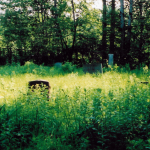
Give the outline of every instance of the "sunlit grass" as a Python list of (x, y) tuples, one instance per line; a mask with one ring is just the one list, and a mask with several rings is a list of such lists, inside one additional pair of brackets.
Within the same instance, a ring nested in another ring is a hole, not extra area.
[[(128, 71), (125, 69), (106, 68), (103, 74), (95, 73), (97, 74), (85, 74), (82, 72), (82, 68), (76, 69), (71, 68), (66, 71), (62, 68), (38, 66), (28, 62), (25, 66), (6, 66), (0, 68), (1, 75), (0, 76), (0, 101), (1, 117), (3, 120), (1, 123), (2, 131), (2, 137), (5, 139), (9, 139), (9, 145), (8, 146), (6, 140), (4, 140), (3, 147), (10, 147), (14, 148), (12, 144), (12, 139), (20, 140), (20, 136), (24, 136), (31, 141), (36, 143), (38, 146), (34, 145), (34, 149), (61, 149), (64, 147), (67, 149), (87, 149), (93, 138), (91, 134), (96, 134), (95, 142), (99, 139), (103, 144), (102, 144), (106, 149), (107, 145), (112, 146), (114, 142), (109, 139), (110, 135), (114, 134), (115, 137), (120, 131), (123, 137), (125, 136), (128, 141), (128, 147), (132, 147), (134, 138), (133, 134), (135, 131), (139, 141), (140, 139), (138, 132), (145, 134), (145, 132), (139, 131), (139, 128), (146, 128), (147, 132), (146, 135), (147, 137), (149, 132), (148, 121), (150, 96), (149, 93), (149, 85), (141, 84), (141, 81), (149, 81), (149, 71), (140, 70)], [(32, 80), (36, 80), (41, 79), (49, 81), (51, 86), (51, 98), (48, 102), (42, 95), (38, 95), (38, 93), (28, 94), (28, 82)], [(74, 146), (74, 140), (68, 141), (70, 140), (70, 136), (75, 137), (77, 142)], [(29, 143), (29, 142), (21, 140), (20, 144)], [(27, 138), (26, 132), (33, 133)], [(116, 137), (116, 145), (121, 138)], [(79, 138), (77, 134), (81, 134), (82, 139), (77, 139)], [(108, 138), (101, 138), (106, 134)], [(96, 143), (96, 145), (101, 147), (101, 144)], [(125, 139), (122, 138), (122, 142), (124, 143)], [(109, 140), (110, 144), (107, 144), (107, 140)], [(7, 135), (9, 129), (9, 137)], [(72, 143), (68, 145), (69, 141)]]
[(51, 77), (52, 76), (45, 76), (30, 74), (26, 73), (26, 74), (15, 75), (10, 77), (10, 76), (1, 77), (0, 80), (1, 85), (0, 88), (0, 96), (3, 97), (11, 97), (12, 99), (17, 96), (21, 93), (26, 93), (28, 89), (28, 82), (33, 80), (40, 79), (46, 80), (49, 81), (52, 89), (51, 90), (52, 94), (54, 89), (62, 89), (67, 90), (67, 88), (70, 92), (73, 90), (77, 87), (79, 87), (89, 89), (94, 89), (99, 88), (103, 90), (105, 92), (107, 92), (112, 89), (125, 88), (127, 85), (129, 81), (133, 82), (131, 77), (130, 75), (130, 79), (127, 74), (126, 77), (125, 77), (118, 73), (105, 73), (105, 74), (94, 77), (92, 75), (88, 74), (79, 76), (77, 73), (72, 73), (62, 76), (63, 75)]
[(72, 91), (77, 87), (79, 87), (89, 89), (96, 89), (100, 88), (103, 92), (107, 94), (110, 90), (116, 91), (120, 88), (125, 89), (128, 85), (128, 89), (131, 85), (137, 84), (141, 80), (134, 75), (132, 75), (125, 73), (123, 74), (115, 72), (108, 72), (106, 73), (97, 75), (93, 75), (89, 74), (78, 75), (78, 73), (72, 73), (64, 75), (53, 76), (45, 76), (28, 73), (16, 75), (8, 76), (1, 76), (0, 79), (0, 84), (1, 84), (0, 88), (0, 92), (1, 100), (3, 96), (4, 97), (8, 99), (7, 97), (8, 97), (13, 100), (13, 98), (19, 96), (20, 93), (27, 93), (28, 87), (28, 82), (34, 80), (41, 79), (49, 81), (49, 82), (51, 86), (51, 93), (53, 94), (54, 89), (62, 89)]

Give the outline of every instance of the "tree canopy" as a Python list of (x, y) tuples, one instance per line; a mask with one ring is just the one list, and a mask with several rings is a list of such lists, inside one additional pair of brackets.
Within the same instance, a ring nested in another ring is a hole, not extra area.
[(103, 10), (96, 9), (92, 8), (92, 0), (90, 3), (85, 0), (84, 1), (66, 0), (12, 0), (8, 2), (0, 2), (6, 14), (1, 14), (0, 37), (2, 41), (0, 44), (0, 57), (12, 64), (12, 61), (19, 62), (23, 65), (26, 60), (31, 60), (38, 64), (50, 65), (56, 62), (61, 62), (70, 61), (81, 66), (85, 63), (90, 63), (101, 62), (105, 63), (109, 53), (113, 53), (115, 57), (115, 63), (122, 66), (129, 62), (130, 67), (134, 68), (142, 63), (149, 64), (149, 40), (150, 27), (149, 29), (150, 22), (149, 17), (150, 9), (149, 11), (150, 2), (147, 0), (120, 0), (120, 8), (116, 7), (118, 1), (113, 0), (111, 1), (103, 0)]

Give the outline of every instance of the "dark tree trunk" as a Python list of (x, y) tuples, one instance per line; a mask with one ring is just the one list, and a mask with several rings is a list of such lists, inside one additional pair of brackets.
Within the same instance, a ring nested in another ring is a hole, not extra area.
[(121, 34), (121, 41), (120, 56), (120, 64), (124, 65), (125, 63), (125, 58), (124, 60), (125, 56), (125, 50), (124, 52), (125, 46), (125, 30), (124, 15), (124, 0), (120, 0), (120, 6), (121, 4), (120, 11), (120, 18), (121, 16), (120, 20)]
[(107, 50), (106, 52), (107, 46), (106, 37), (107, 33), (106, 28), (107, 27), (106, 20), (106, 0), (103, 0), (103, 31), (102, 44), (102, 59), (103, 63), (105, 63), (107, 62), (103, 60), (106, 60), (108, 56), (107, 55)]
[[(67, 50), (68, 46), (67, 48), (67, 42), (64, 40), (62, 36), (62, 32), (60, 28), (60, 25), (57, 21), (58, 16), (59, 18), (57, 10), (57, 0), (54, 0), (55, 14), (54, 12), (55, 23), (55, 27), (57, 31), (56, 32), (56, 36), (60, 38), (60, 40), (58, 42), (60, 41), (62, 50), (64, 49), (64, 44)], [(57, 43), (57, 42), (56, 41), (56, 43)]]
[(76, 24), (75, 15), (74, 4), (73, 0), (71, 0), (72, 6), (73, 18), (74, 22), (73, 31), (74, 32), (73, 37), (72, 50), (74, 53), (75, 51), (75, 56), (76, 58), (75, 57), (76, 61), (75, 59), (76, 62), (78, 58), (78, 54), (77, 49), (75, 50), (76, 34)]
[(110, 49), (109, 53), (112, 54), (114, 54), (115, 49), (114, 48), (115, 32), (115, 0), (112, 0), (112, 4), (111, 17), (111, 27), (110, 40)]
[(142, 54), (143, 50), (143, 43), (144, 45), (143, 37), (144, 23), (144, 19), (142, 11), (143, 11), (142, 6), (143, 4), (140, 0), (139, 4), (140, 14), (140, 38), (139, 49), (139, 53), (138, 57), (139, 61), (139, 64), (141, 64), (143, 60), (143, 52)]
[(127, 43), (126, 49), (127, 49), (126, 53), (127, 57), (125, 58), (127, 58), (127, 62), (131, 63), (130, 62), (130, 55), (129, 54), (131, 45), (130, 41), (131, 43), (131, 28), (132, 16), (133, 4), (133, 0), (130, 0), (129, 14), (128, 25), (128, 30), (127, 41), (126, 45)]

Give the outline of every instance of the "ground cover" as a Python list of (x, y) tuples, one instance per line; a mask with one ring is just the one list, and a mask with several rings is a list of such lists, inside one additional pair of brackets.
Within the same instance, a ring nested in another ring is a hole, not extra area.
[[(130, 71), (129, 67), (121, 68), (115, 66), (112, 68), (104, 68), (104, 74), (83, 74), (82, 69), (76, 69), (76, 67), (66, 63), (62, 68), (38, 66), (29, 62), (22, 66), (6, 66), (0, 68), (0, 139), (0, 149), (51, 149), (49, 150), (58, 149), (74, 149), (97, 150), (101, 149), (106, 150), (113, 149), (117, 150), (124, 149), (133, 149), (137, 150), (146, 149), (150, 149), (150, 121), (149, 117), (150, 113), (150, 95), (149, 90), (150, 84), (141, 84), (141, 81), (149, 81), (150, 74), (147, 67), (142, 67), (133, 71)], [(28, 81), (34, 80), (37, 79), (43, 79), (49, 81), (51, 85), (51, 98), (49, 102), (38, 92), (31, 95), (28, 92)]]

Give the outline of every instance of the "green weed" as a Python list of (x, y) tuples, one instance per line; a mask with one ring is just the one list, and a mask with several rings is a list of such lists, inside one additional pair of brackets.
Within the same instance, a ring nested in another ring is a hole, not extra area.
[[(115, 67), (111, 70), (107, 70), (104, 74), (85, 74), (79, 69), (71, 70), (65, 71), (72, 65), (68, 64), (64, 66), (65, 70), (51, 67), (38, 66), (28, 62), (23, 66), (6, 66), (0, 68), (1, 75), (0, 78), (0, 135), (0, 149), (44, 149), (56, 150), (63, 149), (69, 150), (74, 149), (80, 150), (81, 149), (91, 149), (116, 150), (145, 149), (149, 149), (150, 123), (150, 96), (149, 92), (150, 84), (142, 84), (141, 81), (149, 81), (149, 70), (145, 67), (139, 70), (131, 70), (123, 68)], [(33, 92), (29, 94), (28, 85), (28, 81), (39, 79), (41, 78), (50, 82), (51, 88), (51, 97), (50, 101), (39, 91)]]

